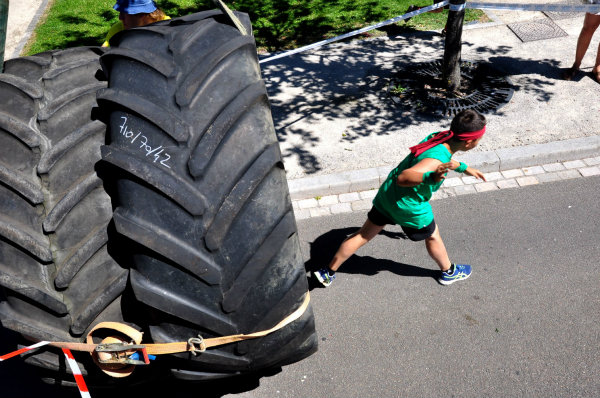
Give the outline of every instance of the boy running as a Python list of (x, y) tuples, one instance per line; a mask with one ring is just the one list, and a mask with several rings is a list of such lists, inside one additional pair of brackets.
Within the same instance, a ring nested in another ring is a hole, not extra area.
[(467, 278), (471, 275), (471, 266), (451, 263), (437, 227), (429, 201), (433, 194), (442, 184), (448, 169), (481, 179), (486, 180), (482, 172), (450, 158), (457, 151), (467, 151), (476, 147), (485, 132), (486, 121), (484, 116), (472, 110), (465, 110), (456, 115), (452, 120), (450, 130), (431, 134), (417, 145), (410, 148), (411, 153), (394, 169), (390, 173), (373, 200), (373, 206), (368, 214), (368, 218), (361, 228), (342, 243), (327, 268), (315, 272), (315, 277), (327, 288), (335, 278), (335, 273), (343, 263), (361, 247), (382, 231), (386, 224), (399, 224), (408, 238), (414, 241), (424, 240), (429, 254), (439, 267), (441, 271), (438, 281), (445, 286)]

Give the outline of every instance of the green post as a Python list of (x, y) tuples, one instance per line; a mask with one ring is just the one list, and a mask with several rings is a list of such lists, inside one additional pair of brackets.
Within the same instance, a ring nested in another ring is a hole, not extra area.
[(9, 0), (0, 0), (0, 73), (3, 73), (5, 44), (6, 40), (7, 28), (8, 16)]
[(461, 42), (465, 10), (464, 12), (465, 0), (450, 0), (450, 10), (448, 14), (446, 33), (445, 47), (443, 63), (443, 78), (447, 86), (447, 90), (454, 91), (460, 87), (461, 77), (460, 71), (461, 51)]

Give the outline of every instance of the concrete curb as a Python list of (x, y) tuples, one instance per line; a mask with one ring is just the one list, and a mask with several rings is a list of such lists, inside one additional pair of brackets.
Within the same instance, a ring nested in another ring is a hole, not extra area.
[[(486, 173), (503, 171), (552, 163), (563, 162), (598, 156), (600, 152), (600, 136), (592, 136), (540, 144), (536, 144), (511, 148), (506, 148), (482, 152), (464, 153), (454, 156), (455, 160), (462, 161)], [(347, 193), (365, 191), (379, 187), (383, 183), (389, 172), (397, 163), (392, 165), (349, 171), (335, 174), (314, 176), (288, 180), (291, 199), (296, 200), (307, 199), (321, 196), (336, 195)], [(452, 171), (448, 177), (459, 175)]]

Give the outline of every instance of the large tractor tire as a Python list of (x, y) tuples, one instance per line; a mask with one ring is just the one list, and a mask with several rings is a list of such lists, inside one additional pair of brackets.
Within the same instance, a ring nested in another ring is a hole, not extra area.
[[(100, 146), (104, 143), (106, 125), (91, 118), (97, 90), (106, 87), (106, 82), (98, 79), (100, 48), (82, 47), (65, 50), (53, 51), (6, 61), (0, 81), (0, 284), (3, 288), (0, 294), (0, 320), (3, 326), (27, 337), (27, 341), (43, 340), (81, 342), (92, 325), (101, 321), (122, 321), (120, 301), (127, 283), (128, 271), (119, 266), (107, 250), (107, 226), (112, 216), (111, 202), (94, 168), (100, 157)], [(46, 369), (65, 373), (64, 355), (57, 348), (27, 356), (27, 361)], [(81, 364), (86, 375), (86, 364)]]
[[(300, 307), (307, 294), (307, 280), (300, 251), (296, 225), (264, 83), (261, 77), (253, 36), (241, 34), (226, 16), (217, 11), (208, 11), (119, 33), (111, 42), (111, 49), (100, 59), (109, 82), (108, 88), (99, 93), (98, 102), (107, 121), (110, 144), (102, 148), (102, 156), (113, 184), (114, 224), (130, 251), (130, 281), (136, 299), (145, 305), (144, 317), (149, 325), (146, 336), (157, 343), (185, 341), (198, 335), (207, 338), (266, 330)], [(175, 377), (190, 380), (207, 380), (254, 372), (298, 361), (317, 351), (317, 343), (312, 310), (310, 305), (301, 318), (266, 337), (217, 347), (194, 356), (189, 353), (161, 356)], [(246, 14), (237, 14), (250, 32), (252, 27)]]

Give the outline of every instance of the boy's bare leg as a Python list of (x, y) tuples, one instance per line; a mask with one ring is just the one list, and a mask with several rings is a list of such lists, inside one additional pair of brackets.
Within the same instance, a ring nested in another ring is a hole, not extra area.
[(351, 256), (361, 247), (368, 242), (383, 230), (384, 226), (379, 226), (367, 219), (363, 226), (355, 233), (349, 237), (341, 244), (329, 265), (330, 270), (335, 271)]
[(429, 254), (434, 260), (442, 271), (447, 271), (451, 267), (451, 263), (446, 250), (445, 246), (443, 242), (439, 230), (439, 228), (436, 224), (436, 228), (434, 232), (430, 237), (425, 240), (426, 246)]

